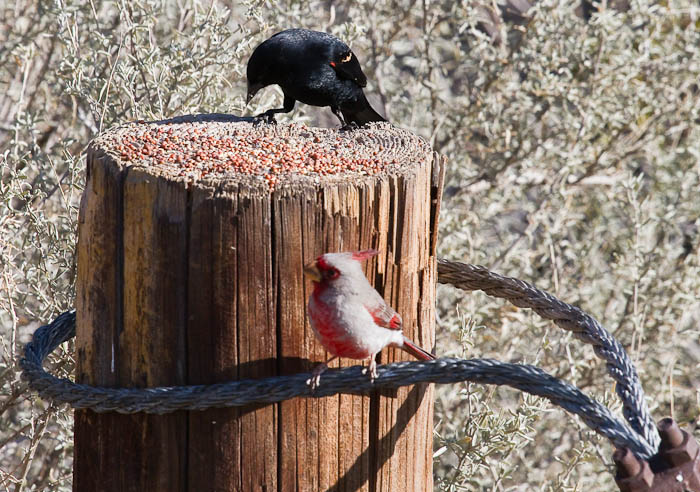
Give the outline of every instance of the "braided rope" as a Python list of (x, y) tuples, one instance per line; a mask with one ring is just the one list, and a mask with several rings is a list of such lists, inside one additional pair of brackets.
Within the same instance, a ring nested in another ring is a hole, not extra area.
[(446, 284), (450, 284), (463, 290), (481, 290), (491, 296), (505, 299), (518, 307), (530, 308), (545, 319), (551, 320), (561, 328), (571, 332), (579, 339), (593, 346), (595, 353), (606, 362), (606, 370), (616, 383), (616, 392), (623, 404), (623, 415), (632, 428), (638, 433), (655, 449), (660, 445), (660, 438), (644, 397), (644, 393), (637, 373), (627, 353), (620, 343), (595, 319), (580, 309), (564, 302), (524, 281), (494, 273), (483, 267), (442, 259), (438, 259), (438, 282)]
[(255, 403), (273, 403), (296, 397), (324, 397), (340, 393), (361, 394), (381, 388), (394, 388), (421, 383), (438, 383), (443, 384), (467, 381), (485, 384), (507, 385), (531, 394), (544, 397), (566, 410), (579, 416), (587, 426), (608, 439), (617, 447), (629, 447), (639, 458), (648, 459), (654, 454), (654, 449), (624, 423), (615, 417), (609, 409), (587, 396), (575, 387), (548, 374), (535, 366), (506, 363), (489, 359), (442, 359), (426, 362), (400, 362), (378, 367), (378, 377), (372, 384), (359, 366), (324, 372), (319, 389), (312, 390), (307, 383), (311, 373), (302, 373), (286, 376), (204, 385), (148, 388), (144, 389), (92, 387), (57, 378), (47, 373), (42, 366), (44, 358), (61, 343), (75, 336), (75, 310), (62, 314), (51, 323), (36, 330), (31, 341), (25, 348), (25, 356), (20, 362), (23, 372), (22, 377), (44, 398), (69, 404), (74, 408), (89, 408), (97, 412), (133, 413), (138, 412), (161, 414), (181, 410), (202, 410), (207, 408), (240, 406)]

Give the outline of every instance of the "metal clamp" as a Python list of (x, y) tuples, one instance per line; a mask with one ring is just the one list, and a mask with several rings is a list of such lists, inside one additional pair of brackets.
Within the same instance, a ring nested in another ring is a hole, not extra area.
[(657, 424), (661, 441), (658, 453), (648, 461), (639, 459), (627, 448), (617, 449), (612, 455), (617, 467), (615, 480), (621, 492), (682, 492), (687, 491), (700, 492), (700, 447), (696, 439), (689, 433), (680, 429), (676, 423), (670, 418), (664, 418)]

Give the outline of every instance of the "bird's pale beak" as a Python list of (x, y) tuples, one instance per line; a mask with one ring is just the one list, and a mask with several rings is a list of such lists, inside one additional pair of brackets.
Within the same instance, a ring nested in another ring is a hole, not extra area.
[(320, 282), (322, 279), (321, 273), (317, 266), (317, 262), (315, 261), (308, 264), (304, 267), (304, 274), (311, 278), (314, 282)]

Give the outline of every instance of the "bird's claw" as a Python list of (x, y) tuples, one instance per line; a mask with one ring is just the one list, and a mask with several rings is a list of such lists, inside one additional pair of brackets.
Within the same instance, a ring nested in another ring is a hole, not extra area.
[(277, 123), (275, 118), (275, 114), (268, 111), (257, 115), (253, 117), (253, 126), (257, 126), (263, 123), (274, 125)]
[(370, 378), (370, 382), (373, 383), (375, 379), (379, 378), (378, 377), (376, 360), (373, 357), (368, 368), (363, 368), (362, 373), (363, 374), (369, 374)]
[(342, 132), (354, 131), (360, 128), (360, 127), (356, 122), (352, 121), (353, 122), (347, 123), (341, 127), (340, 127), (339, 131)]
[(311, 390), (313, 391), (319, 387), (320, 385), (320, 374), (318, 375), (313, 376), (306, 381), (306, 384), (310, 386)]
[(310, 386), (312, 391), (316, 389), (320, 386), (320, 377), (323, 372), (328, 368), (327, 364), (323, 363), (316, 367), (312, 372), (312, 377), (307, 380), (306, 384)]

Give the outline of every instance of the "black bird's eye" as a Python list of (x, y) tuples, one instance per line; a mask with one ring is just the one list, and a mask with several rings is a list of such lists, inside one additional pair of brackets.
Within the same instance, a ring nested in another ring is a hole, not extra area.
[(341, 63), (345, 63), (349, 62), (352, 58), (352, 52), (348, 52), (341, 60)]
[(324, 275), (325, 279), (329, 280), (333, 280), (339, 277), (340, 273), (338, 269), (334, 268), (330, 268), (324, 271)]

